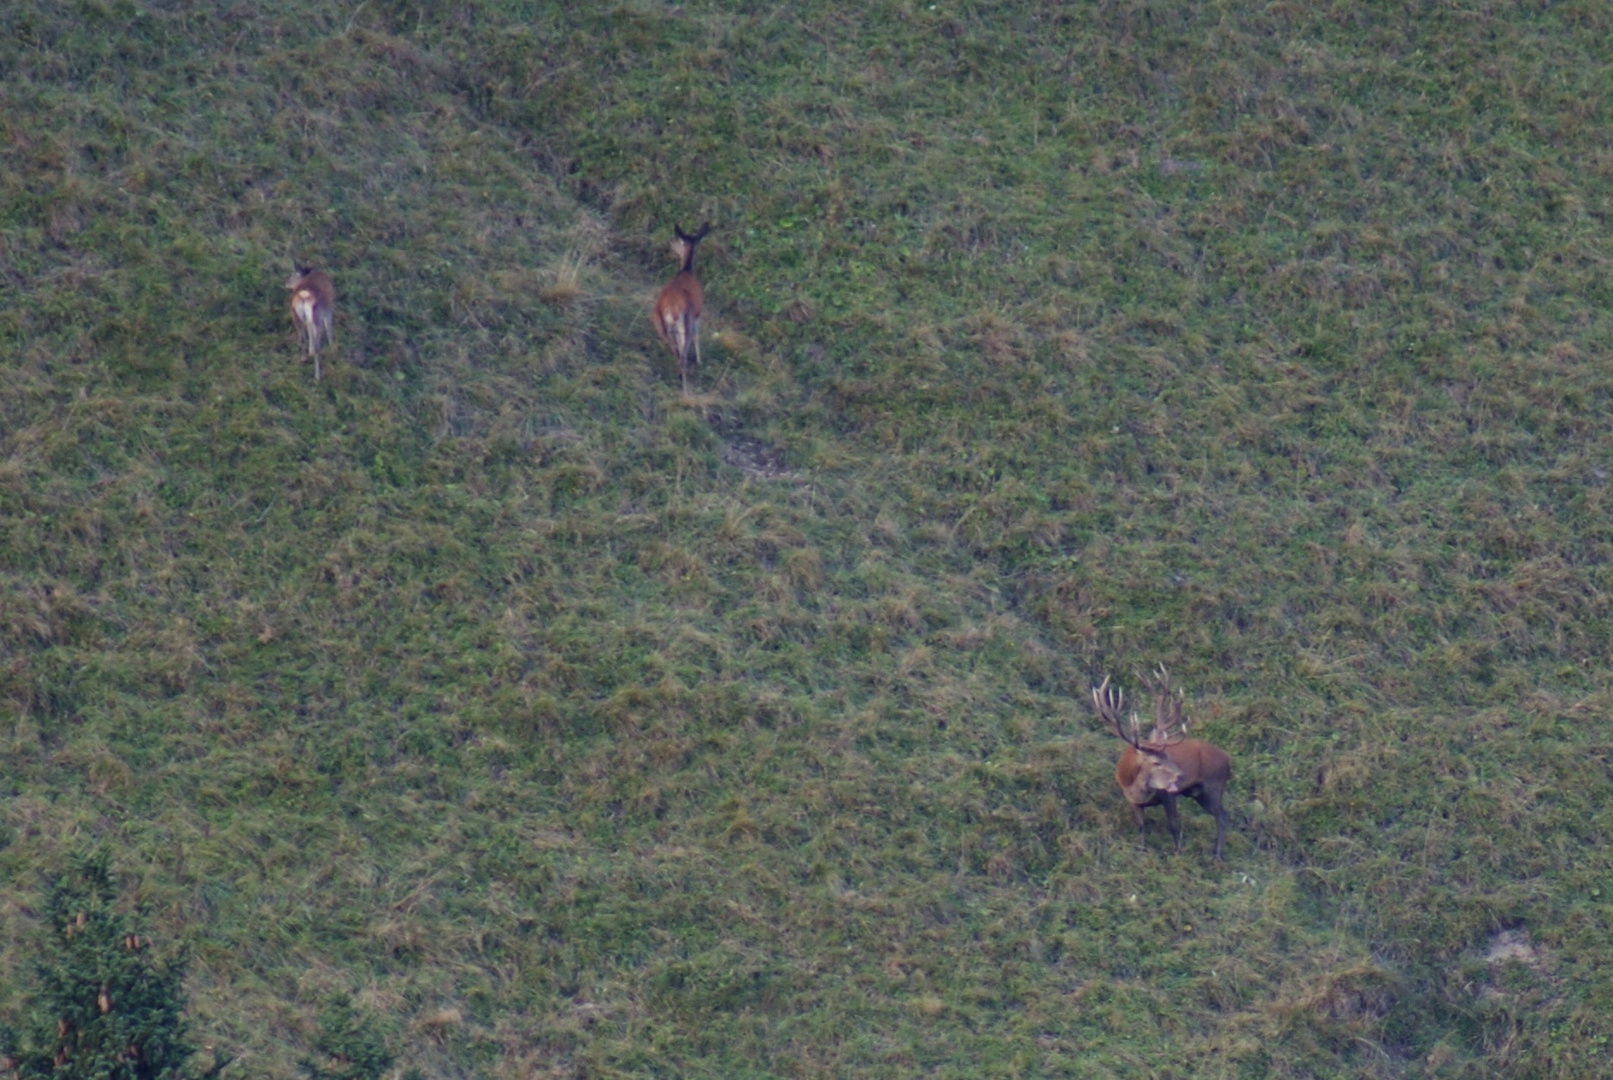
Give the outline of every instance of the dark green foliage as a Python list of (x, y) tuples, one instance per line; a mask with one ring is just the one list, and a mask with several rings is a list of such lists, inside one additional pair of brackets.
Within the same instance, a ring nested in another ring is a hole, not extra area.
[(0, 1044), (0, 1053), (13, 1059), (18, 1075), (29, 1080), (168, 1080), (189, 1075), (185, 1067), (193, 1052), (184, 1018), (183, 962), (160, 966), (150, 957), (150, 939), (143, 934), (145, 918), (121, 913), (105, 852), (76, 857), (71, 868), (50, 881), (44, 916), (48, 932), (37, 963), (35, 990), (29, 1008), (25, 1035)]
[(395, 1061), (373, 1019), (358, 1012), (349, 996), (340, 993), (329, 1000), (319, 1016), (318, 1032), (314, 1045), (321, 1058), (304, 1060), (301, 1064), (306, 1073), (317, 1080), (378, 1080)]

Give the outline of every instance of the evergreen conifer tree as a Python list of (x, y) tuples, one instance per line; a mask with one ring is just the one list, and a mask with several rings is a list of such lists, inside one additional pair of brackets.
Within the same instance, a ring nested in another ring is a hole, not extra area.
[[(38, 988), (21, 1034), (0, 1028), (0, 1055), (23, 1080), (177, 1080), (188, 1075), (184, 1067), (193, 1052), (183, 1015), (183, 960), (164, 968), (154, 962), (138, 921), (116, 909), (116, 891), (105, 852), (75, 857), (69, 869), (50, 881), (46, 910), (47, 936), (37, 966)], [(224, 1066), (221, 1060), (208, 1072), (215, 1074)]]

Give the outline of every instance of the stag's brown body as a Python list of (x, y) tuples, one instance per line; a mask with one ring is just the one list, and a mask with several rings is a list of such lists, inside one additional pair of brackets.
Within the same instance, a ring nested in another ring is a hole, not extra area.
[(1129, 747), (1123, 752), (1116, 770), (1116, 780), (1131, 805), (1141, 835), (1144, 828), (1143, 808), (1158, 805), (1164, 806), (1168, 826), (1179, 851), (1181, 844), (1180, 824), (1175, 804), (1179, 796), (1191, 798), (1214, 816), (1216, 824), (1215, 859), (1222, 859), (1226, 815), (1222, 796), (1231, 774), (1231, 758), (1216, 746), (1199, 739), (1185, 739), (1159, 748), (1176, 775), (1161, 786), (1152, 788), (1149, 782), (1157, 770), (1138, 748)]
[(1124, 695), (1105, 684), (1092, 692), (1099, 715), (1129, 744), (1117, 763), (1116, 780), (1132, 808), (1140, 839), (1146, 844), (1144, 808), (1161, 804), (1177, 850), (1181, 847), (1180, 823), (1176, 805), (1178, 797), (1191, 798), (1214, 817), (1216, 824), (1215, 859), (1222, 859), (1226, 816), (1222, 797), (1231, 775), (1231, 758), (1221, 749), (1205, 741), (1186, 737), (1180, 720), (1181, 698), (1170, 696), (1163, 667), (1156, 688), (1156, 725), (1148, 740), (1139, 738), (1134, 720), (1129, 737), (1120, 715)]
[(699, 363), (699, 323), (703, 305), (703, 289), (693, 270), (693, 256), (696, 243), (709, 231), (710, 225), (708, 221), (693, 235), (686, 234), (674, 225), (675, 239), (671, 248), (681, 261), (680, 270), (658, 295), (652, 314), (652, 321), (658, 335), (676, 357), (684, 392), (688, 393), (688, 360), (692, 348), (696, 362)]

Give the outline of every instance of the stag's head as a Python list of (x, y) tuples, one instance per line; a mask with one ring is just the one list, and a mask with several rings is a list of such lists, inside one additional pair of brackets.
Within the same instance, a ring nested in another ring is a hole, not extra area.
[[(1124, 705), (1124, 692), (1110, 685), (1106, 676), (1103, 683), (1092, 690), (1094, 705), (1100, 717), (1107, 722), (1117, 735), (1129, 744), (1133, 753), (1146, 770), (1144, 781), (1149, 790), (1175, 794), (1179, 792), (1184, 776), (1183, 771), (1167, 756), (1166, 747), (1171, 740), (1165, 737), (1167, 730), (1163, 724), (1163, 713), (1157, 718), (1154, 735), (1146, 742), (1141, 738), (1139, 722), (1134, 712), (1130, 718), (1129, 726), (1123, 717)], [(1156, 703), (1163, 709), (1167, 698), (1156, 698)], [(1176, 712), (1178, 720), (1180, 708), (1178, 703)]]
[(1178, 795), (1184, 778), (1184, 772), (1163, 752), (1150, 750), (1145, 747), (1138, 747), (1138, 755), (1147, 764), (1146, 782), (1148, 789)]

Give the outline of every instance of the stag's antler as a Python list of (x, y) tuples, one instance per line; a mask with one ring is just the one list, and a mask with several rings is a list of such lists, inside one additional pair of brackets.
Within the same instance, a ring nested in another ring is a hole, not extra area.
[(1091, 689), (1094, 706), (1100, 718), (1110, 725), (1117, 735), (1134, 747), (1139, 746), (1141, 739), (1137, 720), (1134, 712), (1131, 721), (1131, 733), (1127, 733), (1123, 719), (1124, 695), (1122, 689), (1109, 687), (1109, 677), (1106, 675), (1101, 685)]
[(1148, 741), (1157, 744), (1170, 744), (1179, 742), (1187, 737), (1187, 728), (1181, 716), (1185, 693), (1179, 690), (1174, 694), (1170, 691), (1168, 670), (1162, 663), (1157, 666), (1154, 679), (1150, 681), (1150, 689), (1154, 692), (1156, 708), (1156, 723)]

